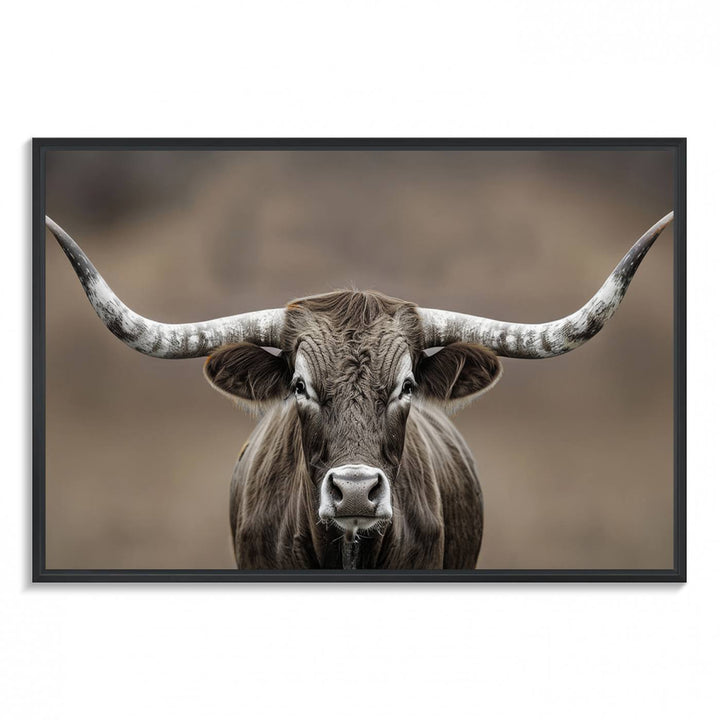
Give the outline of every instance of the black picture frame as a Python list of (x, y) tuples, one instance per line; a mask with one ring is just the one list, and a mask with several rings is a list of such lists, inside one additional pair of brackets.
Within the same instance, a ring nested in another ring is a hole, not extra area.
[[(32, 244), (33, 248), (32, 327), (33, 350), (32, 571), (32, 582), (418, 582), (686, 582), (686, 138), (681, 138), (438, 138), (410, 139), (388, 138), (361, 139), (353, 138), (314, 139), (301, 138), (207, 139), (189, 138), (35, 138), (32, 144)], [(49, 150), (68, 149), (161, 149), (172, 150), (273, 149), (330, 150), (381, 149), (404, 150), (461, 150), (475, 149), (510, 150), (525, 149), (610, 150), (643, 148), (674, 150), (674, 254), (674, 560), (672, 570), (458, 570), (421, 571), (355, 570), (242, 571), (238, 570), (62, 570), (46, 568), (45, 499), (45, 278), (45, 155)]]

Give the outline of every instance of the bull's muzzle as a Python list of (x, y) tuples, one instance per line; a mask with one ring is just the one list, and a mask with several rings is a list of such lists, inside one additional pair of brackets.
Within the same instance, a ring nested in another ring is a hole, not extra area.
[(392, 517), (391, 495), (389, 482), (385, 474), (381, 469), (360, 464), (350, 464), (331, 468), (325, 475), (321, 484), (319, 514), (321, 519), (327, 521), (331, 520), (345, 530), (368, 529), (381, 522), (388, 522)]

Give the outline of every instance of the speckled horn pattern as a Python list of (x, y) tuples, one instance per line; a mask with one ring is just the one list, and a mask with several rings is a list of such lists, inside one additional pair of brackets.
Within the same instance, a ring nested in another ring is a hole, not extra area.
[(437, 347), (460, 341), (480, 344), (492, 350), (499, 356), (526, 359), (541, 359), (561, 355), (580, 346), (600, 331), (617, 309), (640, 263), (660, 233), (673, 219), (674, 213), (670, 212), (646, 232), (630, 249), (595, 295), (580, 309), (564, 318), (550, 322), (538, 324), (529, 324), (506, 322), (465, 314), (442, 310), (417, 308), (423, 327), (426, 347)]
[(235, 315), (197, 323), (169, 324), (153, 321), (134, 312), (119, 299), (101, 276), (82, 250), (68, 234), (50, 218), (46, 216), (46, 225), (56, 238), (72, 265), (91, 304), (102, 321), (118, 338), (137, 351), (154, 357), (168, 359), (180, 359), (206, 356), (218, 348), (229, 343), (245, 341), (268, 347), (278, 346), (284, 321), (284, 309), (271, 309)]

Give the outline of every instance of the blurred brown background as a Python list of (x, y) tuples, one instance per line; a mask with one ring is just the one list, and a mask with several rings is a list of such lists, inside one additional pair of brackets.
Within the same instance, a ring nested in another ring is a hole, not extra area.
[[(428, 306), (528, 322), (551, 320), (574, 311), (595, 292), (632, 242), (673, 207), (673, 156), (669, 151), (356, 152), (56, 151), (47, 155), (47, 210), (80, 244), (117, 294), (135, 310), (162, 322), (186, 322), (281, 305), (293, 298), (343, 287), (372, 288)], [(672, 566), (672, 469), (673, 257), (671, 225), (646, 258), (616, 316), (594, 340), (566, 356), (542, 361), (504, 360), (505, 376), (496, 388), (454, 418), (477, 459), (486, 501), (486, 530), (479, 568), (667, 568)], [(94, 314), (69, 264), (48, 232), (47, 247), (47, 562), (49, 568), (234, 568), (228, 517), (229, 481), (234, 462), (254, 423), (208, 386), (201, 376), (202, 360), (166, 361), (141, 356), (115, 339)]]

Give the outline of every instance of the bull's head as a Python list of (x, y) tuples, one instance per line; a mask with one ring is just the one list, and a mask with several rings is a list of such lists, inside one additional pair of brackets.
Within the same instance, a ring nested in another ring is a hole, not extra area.
[(334, 522), (347, 532), (379, 526), (393, 517), (392, 486), (402, 462), (408, 416), (413, 402), (434, 402), (450, 410), (489, 389), (501, 376), (500, 356), (529, 359), (554, 357), (580, 346), (596, 334), (617, 309), (641, 260), (673, 216), (671, 212), (646, 232), (628, 252), (595, 295), (580, 309), (563, 319), (541, 324), (508, 323), (449, 311), (425, 309), (375, 293), (339, 292), (298, 300), (283, 308), (249, 313), (192, 324), (165, 325), (139, 316), (119, 300), (72, 238), (48, 217), (47, 224), (70, 260), (97, 314), (114, 334), (137, 351), (159, 358), (190, 358), (208, 356), (204, 374), (215, 388), (254, 409), (278, 402), (299, 417), (305, 466), (315, 485), (319, 519)]
[(209, 357), (205, 367), (206, 378), (219, 390), (257, 408), (271, 402), (285, 403), (287, 411), (297, 413), (300, 423), (304, 462), (317, 490), (318, 513), (322, 520), (333, 521), (345, 531), (370, 528), (393, 518), (392, 490), (403, 456), (406, 424), (412, 403), (425, 400), (451, 405), (484, 391), (498, 379), (502, 368), (495, 354), (481, 346), (456, 342), (431, 355), (426, 354), (422, 323), (415, 305), (371, 292), (338, 292), (294, 301), (286, 309), (279, 345), (282, 352), (272, 354), (249, 342), (236, 343), (221, 348)]

